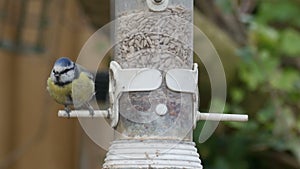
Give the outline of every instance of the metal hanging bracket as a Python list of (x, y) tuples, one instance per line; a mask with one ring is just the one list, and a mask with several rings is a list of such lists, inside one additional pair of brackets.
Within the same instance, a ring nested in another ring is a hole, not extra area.
[(147, 0), (147, 4), (149, 9), (153, 11), (164, 11), (167, 7), (169, 3), (169, 0)]

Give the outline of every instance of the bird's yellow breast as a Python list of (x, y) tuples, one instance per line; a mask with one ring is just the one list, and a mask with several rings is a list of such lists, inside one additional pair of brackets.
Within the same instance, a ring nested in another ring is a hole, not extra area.
[(66, 105), (73, 104), (73, 102), (76, 107), (78, 106), (79, 107), (86, 103), (91, 99), (94, 94), (95, 90), (94, 83), (92, 79), (90, 79), (86, 73), (82, 72), (77, 79), (73, 80), (73, 82), (69, 84), (63, 86), (59, 86), (54, 83), (51, 79), (52, 78), (48, 78), (47, 83), (48, 87), (47, 88), (50, 94), (58, 103)]
[(63, 86), (59, 86), (54, 83), (51, 79), (52, 78), (48, 78), (47, 83), (47, 88), (51, 96), (52, 97), (53, 97), (55, 101), (61, 104), (68, 105), (66, 104), (71, 104), (71, 100), (70, 100), (72, 89), (72, 85), (71, 83)]

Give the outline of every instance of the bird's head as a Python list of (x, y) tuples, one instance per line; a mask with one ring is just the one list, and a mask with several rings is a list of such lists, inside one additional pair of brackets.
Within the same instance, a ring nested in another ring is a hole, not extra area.
[(76, 77), (76, 67), (75, 63), (70, 60), (69, 58), (64, 57), (57, 59), (53, 67), (50, 77), (53, 82), (58, 85), (63, 86), (63, 85), (71, 83)]

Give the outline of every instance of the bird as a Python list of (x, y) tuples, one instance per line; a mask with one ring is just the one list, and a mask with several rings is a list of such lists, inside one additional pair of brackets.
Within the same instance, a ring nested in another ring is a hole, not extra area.
[(49, 77), (47, 81), (47, 89), (50, 95), (56, 102), (65, 106), (65, 110), (68, 114), (68, 118), (70, 118), (70, 114), (71, 110), (70, 106), (79, 107), (81, 108), (85, 106), (89, 110), (90, 116), (94, 117), (94, 112), (93, 108), (89, 103), (95, 94), (95, 87), (94, 78), (93, 74), (85, 69), (85, 68), (66, 57), (61, 57), (55, 61), (54, 65), (52, 69)]

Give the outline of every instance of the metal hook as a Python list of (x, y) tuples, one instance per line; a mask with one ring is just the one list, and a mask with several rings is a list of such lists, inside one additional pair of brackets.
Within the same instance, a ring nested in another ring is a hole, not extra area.
[(147, 0), (147, 4), (150, 10), (155, 11), (164, 11), (167, 7), (169, 3), (169, 0)]

